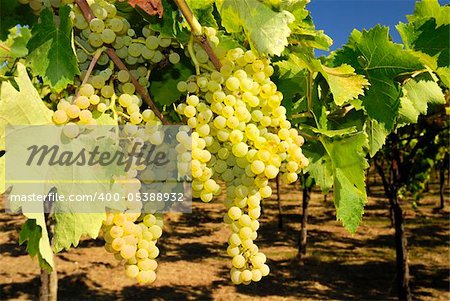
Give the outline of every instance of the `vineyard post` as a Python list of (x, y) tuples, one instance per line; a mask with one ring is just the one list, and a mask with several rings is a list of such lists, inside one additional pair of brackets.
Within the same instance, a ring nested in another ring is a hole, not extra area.
[(299, 241), (298, 250), (298, 258), (299, 260), (303, 259), (306, 255), (307, 249), (307, 233), (308, 217), (308, 213), (309, 203), (311, 196), (312, 185), (308, 185), (307, 181), (308, 175), (303, 175), (301, 180), (302, 196), (302, 206), (301, 225)]
[[(58, 280), (57, 269), (55, 260), (53, 261), (54, 265), (50, 273), (41, 267), (40, 270), (40, 279), (39, 300), (42, 301), (57, 301), (58, 285)], [(53, 221), (52, 217), (50, 213), (46, 213), (45, 216), (47, 232), (50, 242), (52, 238), (54, 233), (54, 228)], [(56, 256), (52, 255), (54, 260)]]
[(280, 181), (278, 175), (276, 178), (277, 200), (278, 212), (278, 229), (281, 230), (283, 229), (282, 209), (281, 204), (280, 187)]

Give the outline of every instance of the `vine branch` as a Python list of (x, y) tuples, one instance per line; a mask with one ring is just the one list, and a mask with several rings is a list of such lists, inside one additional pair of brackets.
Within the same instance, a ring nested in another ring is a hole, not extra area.
[(211, 46), (206, 37), (202, 32), (202, 26), (195, 17), (185, 0), (173, 0), (189, 25), (191, 29), (191, 32), (193, 35), (202, 46), (207, 53), (213, 64), (217, 70), (221, 70), (220, 69), (222, 65), (219, 59), (214, 52)]
[[(148, 93), (148, 92), (143, 86), (139, 84), (138, 80), (130, 73), (130, 77), (131, 81), (135, 87), (136, 90), (141, 96), (150, 108), (161, 121), (165, 125), (171, 124), (166, 118), (160, 111), (155, 104)], [(94, 14), (93, 14), (92, 10), (86, 0), (74, 0), (79, 7), (84, 17), (88, 23), (94, 18)], [(116, 53), (114, 49), (107, 47), (106, 49), (106, 53), (119, 69), (129, 72), (128, 68), (125, 65)]]

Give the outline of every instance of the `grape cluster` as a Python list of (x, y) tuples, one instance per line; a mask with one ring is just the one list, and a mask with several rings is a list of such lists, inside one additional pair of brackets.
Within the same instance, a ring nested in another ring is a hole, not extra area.
[(236, 48), (224, 53), (221, 58), (222, 65), (221, 70), (190, 77), (187, 82), (181, 82), (177, 85), (180, 91), (190, 93), (185, 102), (177, 106), (178, 113), (186, 117), (187, 123), (193, 130), (192, 160), (193, 196), (198, 197), (205, 202), (209, 202), (221, 190), (216, 180), (224, 181), (227, 185), (227, 199), (225, 203), (228, 211), (223, 220), (230, 226), (232, 232), (228, 241), (229, 245), (227, 252), (232, 259), (231, 280), (237, 284), (258, 281), (269, 273), (265, 255), (260, 252), (254, 243), (259, 225), (258, 219), (261, 213), (261, 201), (271, 196), (272, 191), (268, 181), (278, 176), (287, 183), (296, 182), (298, 173), (309, 163), (301, 150), (304, 140), (286, 118), (286, 109), (281, 105), (282, 95), (270, 78), (274, 71), (268, 59), (258, 59), (253, 52)]
[(146, 214), (141, 221), (137, 222), (141, 214), (140, 213), (126, 212), (124, 213), (108, 213), (102, 228), (103, 236), (106, 242), (105, 247), (107, 251), (114, 254), (116, 259), (124, 263), (126, 275), (131, 278), (136, 278), (138, 282), (142, 284), (153, 283), (156, 279), (156, 273), (157, 263), (155, 259), (159, 254), (159, 250), (156, 244), (158, 239), (162, 234), (163, 220), (161, 216), (150, 214)]
[[(76, 41), (80, 46), (77, 50), (77, 55), (79, 60), (86, 69), (89, 62), (88, 58), (95, 50), (104, 46), (110, 46), (114, 48), (118, 56), (122, 59), (130, 66), (149, 63), (154, 65), (167, 58), (170, 63), (177, 64), (180, 60), (180, 55), (172, 50), (178, 44), (172, 43), (172, 38), (167, 38), (162, 36), (150, 29), (148, 25), (143, 27), (141, 32), (136, 32), (124, 17), (117, 15), (117, 10), (114, 4), (108, 2), (103, 0), (95, 0), (90, 6), (95, 17), (88, 24), (78, 6), (72, 6), (72, 16), (73, 22), (78, 34), (75, 37)], [(104, 53), (99, 61), (99, 65), (107, 65), (110, 59)]]
[(33, 11), (34, 15), (40, 15), (41, 11), (46, 7), (53, 8), (59, 8), (59, 7), (64, 5), (71, 4), (75, 1), (73, 0), (52, 0), (48, 1), (44, 0), (18, 0), (19, 3), (24, 4), (28, 4)]

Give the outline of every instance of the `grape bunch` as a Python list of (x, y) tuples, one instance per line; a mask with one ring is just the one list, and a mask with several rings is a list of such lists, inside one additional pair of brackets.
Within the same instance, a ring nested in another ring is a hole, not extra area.
[[(104, 46), (112, 47), (120, 58), (123, 59), (128, 66), (141, 65), (154, 65), (161, 62), (165, 59), (172, 64), (177, 64), (180, 60), (180, 56), (177, 52), (172, 50), (179, 45), (174, 43), (171, 38), (167, 38), (150, 29), (148, 25), (145, 26), (137, 32), (132, 28), (130, 24), (124, 17), (117, 15), (117, 10), (114, 4), (103, 0), (95, 0), (90, 6), (95, 17), (89, 22), (87, 22), (78, 6), (72, 4), (72, 11), (71, 15), (76, 31), (75, 39), (78, 46), (76, 51), (83, 70), (89, 65), (89, 57), (98, 49)], [(103, 53), (98, 63), (103, 66), (109, 64), (109, 57)]]
[(116, 259), (124, 263), (126, 275), (131, 278), (136, 278), (139, 283), (144, 284), (153, 283), (156, 279), (156, 273), (157, 263), (155, 259), (159, 254), (159, 250), (156, 244), (158, 239), (162, 234), (163, 220), (161, 216), (152, 214), (146, 214), (141, 221), (137, 219), (141, 216), (140, 212), (126, 212), (124, 213), (108, 213), (102, 228), (103, 236), (106, 242), (105, 249), (109, 252), (114, 254)]
[(301, 150), (304, 140), (286, 118), (286, 109), (281, 105), (282, 95), (270, 78), (274, 71), (268, 59), (260, 59), (252, 52), (236, 48), (228, 51), (220, 57), (222, 64), (220, 71), (206, 72), (189, 78), (187, 82), (179, 82), (178, 89), (182, 92), (189, 92), (185, 103), (178, 105), (177, 111), (187, 119), (187, 124), (193, 129), (192, 140), (192, 183), (193, 195), (205, 202), (211, 201), (220, 191), (218, 180), (225, 182), (227, 186), (227, 197), (225, 204), (228, 210), (223, 220), (230, 226), (232, 233), (229, 238), (227, 253), (232, 259), (231, 280), (236, 284), (248, 284), (252, 281), (258, 281), (269, 273), (266, 257), (258, 248), (254, 242), (257, 237), (262, 200), (271, 196), (272, 190), (268, 181), (279, 176), (284, 182), (291, 183), (297, 180), (297, 174), (309, 163)]
[(41, 11), (46, 7), (53, 8), (58, 8), (63, 5), (73, 4), (74, 0), (52, 0), (48, 1), (44, 0), (18, 0), (19, 3), (24, 4), (28, 4), (33, 11), (34, 15), (40, 15)]

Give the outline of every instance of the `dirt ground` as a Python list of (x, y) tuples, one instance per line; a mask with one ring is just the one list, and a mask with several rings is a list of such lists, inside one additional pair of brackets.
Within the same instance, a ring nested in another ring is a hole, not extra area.
[[(309, 242), (308, 256), (300, 263), (296, 259), (301, 214), (301, 193), (298, 187), (290, 186), (282, 188), (283, 230), (278, 229), (277, 203), (274, 197), (266, 202), (257, 244), (267, 256), (271, 271), (270, 275), (258, 283), (247, 286), (234, 286), (229, 279), (230, 260), (226, 256), (226, 242), (228, 231), (221, 222), (224, 209), (220, 202), (209, 204), (195, 203), (192, 214), (166, 214), (165, 232), (159, 243), (161, 249), (157, 274), (158, 278), (153, 286), (139, 286), (125, 276), (121, 265), (103, 249), (101, 240), (83, 240), (78, 248), (59, 254), (57, 260), (59, 276), (59, 300), (278, 300), (394, 300), (396, 295), (395, 279), (395, 254), (393, 232), (388, 215), (387, 203), (379, 186), (372, 187), (363, 222), (356, 234), (350, 235), (336, 220), (332, 201), (324, 201), (323, 195), (313, 192), (310, 209)], [(436, 187), (432, 186), (430, 192), (418, 204), (416, 209), (409, 203), (404, 206), (407, 210), (407, 228), (414, 300), (450, 300), (449, 287), (450, 254), (449, 249), (449, 201), (443, 211), (434, 210), (437, 201)], [(18, 233), (24, 218), (0, 213), (0, 300), (36, 300), (39, 287), (39, 271), (36, 259), (32, 260), (17, 242)]]

